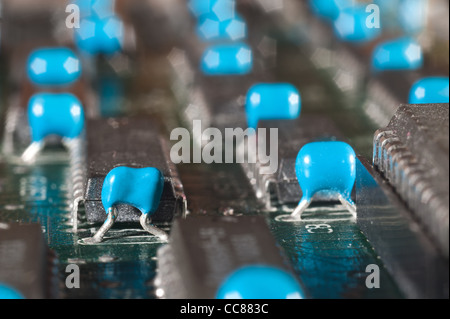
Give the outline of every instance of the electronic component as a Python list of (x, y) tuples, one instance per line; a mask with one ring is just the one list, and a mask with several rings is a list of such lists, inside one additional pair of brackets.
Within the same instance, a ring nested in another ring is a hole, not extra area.
[(338, 15), (334, 21), (334, 29), (335, 33), (340, 40), (350, 42), (358, 43), (371, 41), (380, 35), (380, 28), (372, 27), (368, 22), (367, 5), (359, 4), (342, 9), (341, 9)]
[(57, 297), (58, 279), (55, 275), (56, 271), (56, 260), (52, 253), (48, 249), (44, 240), (41, 227), (37, 224), (0, 223), (0, 288), (0, 297), (2, 293), (16, 294), (16, 297), (22, 296), (27, 299), (32, 299), (53, 298)]
[[(269, 207), (271, 207), (271, 200), (278, 204), (297, 204), (302, 195), (297, 178), (295, 170), (295, 164), (298, 153), (301, 148), (308, 143), (319, 141), (332, 141), (343, 138), (342, 134), (336, 127), (332, 120), (326, 117), (308, 114), (300, 116), (297, 120), (261, 120), (258, 127), (267, 129), (267, 133), (265, 137), (266, 150), (271, 150), (271, 140), (273, 140), (271, 128), (277, 128), (278, 149), (276, 149), (278, 156), (277, 168), (275, 173), (270, 173), (267, 169), (267, 165), (258, 161), (254, 164), (250, 163), (243, 163), (242, 166), (253, 186), (255, 193), (262, 203)], [(321, 200), (330, 200), (318, 194), (317, 198)]]
[(301, 100), (298, 90), (292, 84), (276, 83), (274, 84), (257, 84), (252, 87), (247, 94), (246, 105), (246, 110), (248, 125), (249, 128), (257, 129), (259, 120), (294, 119), (300, 116)]
[[(32, 142), (22, 155), (22, 160), (27, 163), (34, 161), (36, 156), (44, 147), (44, 139), (49, 135), (57, 135), (68, 140), (67, 144), (71, 144), (69, 140), (74, 140), (78, 138), (84, 127), (84, 112), (80, 102), (76, 97), (68, 93), (39, 93), (32, 96), (28, 103), (28, 120), (31, 132), (31, 138)], [(80, 62), (72, 50), (64, 48), (37, 49), (31, 53), (28, 60), (28, 75), (30, 79), (34, 84), (47, 87), (64, 86), (77, 81), (81, 73), (81, 67)]]
[(449, 250), (449, 196), (448, 192), (449, 186), (449, 168), (448, 164), (449, 158), (449, 104), (417, 104), (417, 105), (401, 105), (387, 127), (379, 130), (375, 133), (374, 142), (373, 164), (375, 168), (379, 170), (392, 185), (396, 191), (414, 212), (424, 226), (438, 243), (445, 255), (448, 256)]
[(421, 68), (423, 65), (423, 55), (421, 46), (416, 40), (410, 37), (401, 38), (381, 43), (374, 50), (372, 54), (372, 67), (375, 71), (392, 70), (413, 70)]
[(224, 280), (217, 293), (217, 299), (304, 299), (303, 291), (296, 279), (289, 273), (278, 268), (266, 266), (257, 265), (255, 266), (247, 266), (237, 270)]
[(340, 12), (344, 9), (351, 6), (351, 1), (347, 0), (310, 0), (309, 2), (312, 12), (319, 17), (333, 21), (338, 17)]
[(223, 44), (211, 46), (205, 50), (201, 60), (201, 69), (204, 74), (212, 76), (231, 75), (241, 75), (249, 73), (251, 71), (253, 64), (252, 49), (247, 45), (243, 43), (239, 43), (235, 44)]
[(24, 299), (24, 297), (18, 292), (13, 288), (11, 287), (0, 283), (0, 300), (11, 299)]
[[(261, 265), (278, 268), (292, 274), (292, 271), (279, 247), (273, 237), (263, 217), (259, 216), (222, 217), (203, 216), (184, 219), (178, 219), (174, 222), (171, 233), (170, 244), (158, 249), (158, 274), (155, 284), (163, 291), (166, 298), (215, 298), (220, 287), (227, 289), (225, 280), (236, 271), (246, 266)], [(301, 296), (306, 295), (303, 290)]]
[(420, 104), (443, 103), (449, 103), (449, 77), (428, 77), (422, 79), (418, 81), (411, 87), (409, 100), (409, 104)]
[(67, 144), (71, 144), (70, 140), (78, 140), (84, 128), (84, 112), (80, 102), (76, 97), (71, 94), (65, 93), (58, 94), (44, 93), (33, 95), (29, 103), (28, 109), (30, 130), (31, 129), (32, 142), (29, 147), (25, 150), (22, 156), (24, 162), (29, 163), (35, 160), (36, 155), (44, 148), (44, 141), (47, 136), (52, 135), (57, 135), (67, 139)]
[(356, 218), (356, 208), (351, 196), (352, 190), (355, 184), (356, 172), (356, 155), (352, 147), (345, 143), (341, 142), (314, 142), (303, 146), (298, 155), (295, 166), (297, 177), (303, 193), (303, 196), (294, 212), (292, 213), (292, 217), (301, 220), (301, 215), (310, 204), (315, 194), (319, 192), (325, 193), (325, 196), (338, 199)]
[(71, 49), (62, 47), (58, 47), (56, 48), (51, 48), (37, 49), (31, 53), (27, 64), (28, 68), (28, 74), (29, 78), (34, 84), (50, 86), (61, 86), (70, 84), (78, 80), (81, 74), (81, 62)]
[(208, 14), (214, 14), (216, 18), (220, 21), (228, 20), (234, 17), (235, 13), (236, 4), (235, 0), (212, 0), (208, 1), (200, 0), (189, 0), (187, 4), (188, 8), (195, 17), (200, 18)]
[(84, 241), (89, 242), (98, 243), (102, 241), (105, 234), (112, 227), (118, 216), (118, 211), (116, 207), (119, 204), (125, 204), (137, 208), (142, 214), (140, 220), (142, 227), (150, 233), (159, 237), (165, 241), (168, 237), (165, 232), (151, 225), (151, 220), (150, 216), (156, 211), (159, 205), (164, 186), (164, 180), (163, 176), (159, 170), (153, 167), (143, 168), (131, 168), (122, 166), (112, 169), (105, 178), (102, 189), (102, 201), (104, 208), (107, 213), (107, 218), (104, 224), (93, 237)]
[(204, 41), (241, 41), (245, 39), (247, 35), (247, 27), (246, 23), (243, 18), (236, 14), (235, 16), (230, 19), (226, 20), (219, 20), (215, 14), (211, 13), (201, 17), (197, 24), (197, 34), (199, 38)]
[(101, 19), (91, 16), (82, 20), (80, 24), (80, 28), (76, 29), (74, 38), (74, 42), (80, 50), (91, 55), (102, 54), (110, 55), (120, 51), (123, 45), (124, 27), (122, 22), (118, 17), (114, 16)]
[(104, 54), (109, 56), (118, 52), (123, 48), (125, 35), (125, 27), (120, 17), (116, 13), (116, 0), (74, 0), (74, 4), (78, 6), (81, 17), (80, 26), (74, 30), (74, 43), (81, 51), (90, 55)]
[(406, 298), (442, 298), (447, 299), (449, 295), (449, 266), (448, 259), (436, 248), (436, 242), (430, 239), (430, 234), (423, 230), (423, 227), (411, 213), (391, 187), (380, 174), (376, 172), (366, 160), (358, 158), (356, 165), (356, 203), (358, 215), (357, 224), (369, 241)]
[(115, 4), (115, 0), (72, 0), (71, 2), (77, 5), (80, 11), (80, 14), (82, 18), (93, 16), (100, 18), (103, 18), (114, 15)]
[[(186, 205), (184, 192), (176, 168), (171, 163), (167, 142), (162, 138), (155, 121), (145, 118), (105, 119), (87, 120), (87, 142), (86, 183), (84, 197), (87, 220), (91, 222), (101, 222), (105, 220), (106, 212), (102, 203), (102, 190), (105, 178), (110, 171), (119, 166), (128, 166), (134, 168), (154, 167), (161, 171), (164, 177), (164, 186), (159, 207), (152, 217), (153, 222), (171, 222), (174, 216), (184, 214)], [(139, 221), (142, 213), (137, 209), (128, 205), (118, 204), (117, 208), (119, 212), (117, 222)]]

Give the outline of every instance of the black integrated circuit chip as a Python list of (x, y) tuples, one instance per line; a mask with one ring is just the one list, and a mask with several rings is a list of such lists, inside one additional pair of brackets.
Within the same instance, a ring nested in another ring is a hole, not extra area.
[[(170, 159), (168, 146), (160, 134), (155, 122), (148, 118), (125, 118), (121, 119), (106, 119), (88, 120), (87, 125), (87, 167), (85, 197), (86, 216), (89, 222), (101, 222), (105, 220), (106, 213), (101, 201), (101, 192), (104, 180), (109, 171), (118, 166), (127, 166), (135, 168), (154, 167), (160, 170), (164, 176), (164, 189), (158, 210), (152, 217), (153, 222), (167, 222), (172, 220), (174, 216), (184, 214), (185, 208), (185, 198), (183, 188), (178, 176), (176, 168), (172, 163)], [(117, 222), (132, 222), (139, 221), (141, 212), (137, 209), (128, 205), (117, 205), (119, 212)]]
[(391, 184), (435, 240), (448, 258), (449, 252), (449, 155), (449, 104), (422, 104), (418, 105), (401, 105), (387, 127), (379, 130), (375, 133), (374, 144), (373, 164)]
[(422, 226), (402, 201), (387, 181), (364, 159), (359, 159), (356, 168), (357, 173), (356, 188), (357, 224), (382, 260), (384, 265), (407, 298), (448, 298), (449, 294), (449, 266), (448, 261), (439, 250), (436, 244), (424, 230)]
[(202, 216), (183, 219), (177, 219), (174, 223), (171, 233), (170, 244), (163, 247), (158, 251), (158, 277), (155, 284), (164, 292), (164, 298), (182, 298), (207, 299), (214, 298), (221, 283), (234, 271), (246, 265), (265, 265), (277, 267), (292, 273), (292, 270), (283, 252), (272, 235), (263, 216), (216, 216)]
[(30, 299), (57, 298), (58, 281), (56, 265), (56, 259), (53, 253), (48, 249), (43, 237), (41, 226), (36, 224), (0, 223), (0, 282), (13, 288), (25, 298)]

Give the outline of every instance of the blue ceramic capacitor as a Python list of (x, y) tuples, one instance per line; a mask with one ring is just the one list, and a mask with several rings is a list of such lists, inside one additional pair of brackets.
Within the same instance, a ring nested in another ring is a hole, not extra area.
[(236, 4), (235, 0), (189, 0), (187, 4), (190, 11), (196, 18), (200, 18), (206, 15), (212, 16), (219, 21), (224, 21), (229, 20), (234, 18), (236, 13)]
[(367, 42), (372, 40), (379, 36), (381, 32), (381, 27), (372, 23), (370, 16), (366, 9), (367, 5), (357, 5), (341, 10), (334, 22), (334, 31), (338, 38), (344, 41), (360, 43), (361, 42)]
[(197, 34), (201, 40), (205, 41), (240, 41), (245, 39), (247, 35), (247, 27), (246, 23), (243, 18), (237, 15), (231, 19), (222, 21), (218, 20), (214, 15), (208, 14), (199, 19), (197, 26)]
[(352, 5), (352, 0), (310, 0), (309, 2), (311, 10), (315, 15), (319, 17), (327, 20), (334, 21), (339, 15), (342, 10)]
[(24, 299), (23, 295), (13, 288), (8, 285), (0, 283), (0, 300), (13, 299)]
[(272, 84), (256, 84), (247, 92), (246, 109), (248, 127), (256, 129), (258, 125), (259, 120), (284, 119), (294, 119), (299, 117), (301, 109), (301, 98), (299, 92), (293, 85), (286, 83), (276, 83)]
[(351, 195), (356, 179), (356, 156), (352, 147), (344, 142), (326, 141), (328, 142), (315, 142), (307, 144), (301, 149), (297, 157), (295, 165), (296, 175), (302, 191), (303, 196), (292, 216), (301, 219), (301, 215), (310, 204), (315, 194), (320, 192), (328, 197), (333, 197), (341, 202), (350, 212), (356, 216), (356, 210)]
[(102, 241), (105, 235), (114, 224), (118, 216), (118, 210), (117, 205), (124, 204), (137, 208), (142, 214), (140, 218), (141, 226), (147, 231), (165, 241), (167, 240), (168, 236), (163, 230), (151, 225), (151, 216), (157, 211), (163, 191), (164, 185), (164, 178), (161, 172), (156, 168), (151, 167), (141, 168), (135, 168), (123, 166), (119, 166), (112, 169), (107, 175), (104, 180), (101, 194), (101, 198), (107, 217), (103, 225), (92, 238), (88, 238), (84, 240), (87, 243), (97, 243)]
[(112, 207), (118, 204), (127, 204), (137, 208), (144, 214), (152, 214), (157, 210), (161, 197), (164, 185), (164, 179), (162, 173), (157, 169), (152, 167), (144, 168), (133, 168), (121, 166), (115, 168), (109, 172), (104, 181), (102, 191), (102, 202), (106, 212), (110, 211)]
[(410, 37), (403, 37), (401, 38), (389, 41), (379, 44), (374, 50), (372, 57), (372, 67), (374, 71), (395, 70), (415, 70), (421, 68), (423, 64), (423, 55), (421, 46), (416, 40)]
[(92, 55), (101, 54), (112, 55), (118, 52), (122, 49), (124, 33), (124, 27), (122, 21), (116, 16), (112, 16), (102, 19), (92, 16), (91, 17), (85, 18), (80, 22), (80, 29), (75, 29), (74, 36), (74, 41), (78, 48), (83, 52)]
[(81, 74), (81, 64), (79, 59), (71, 49), (63, 47), (57, 47), (53, 48), (43, 48), (35, 50), (29, 55), (27, 66), (28, 77), (34, 84), (44, 86), (58, 86), (71, 84), (77, 80)]
[(412, 87), (410, 91), (409, 104), (418, 104), (441, 103), (449, 103), (449, 77), (428, 77), (420, 80), (415, 83)]
[(79, 136), (83, 130), (85, 121), (83, 108), (80, 102), (74, 95), (67, 93), (60, 93), (56, 94), (50, 93), (42, 93), (34, 95), (30, 100), (28, 107), (28, 118), (33, 142), (42, 142), (48, 135), (58, 135), (58, 136), (71, 139)]
[(207, 48), (202, 57), (201, 62), (201, 69), (204, 74), (213, 76), (230, 75), (242, 75), (247, 74), (251, 71), (253, 64), (253, 60), (252, 49), (247, 44), (241, 43), (236, 43), (232, 44), (227, 44), (215, 45)]
[(220, 299), (302, 299), (305, 297), (302, 288), (295, 278), (289, 273), (276, 267), (263, 265), (251, 265), (238, 269), (226, 278), (219, 288), (215, 298)]

